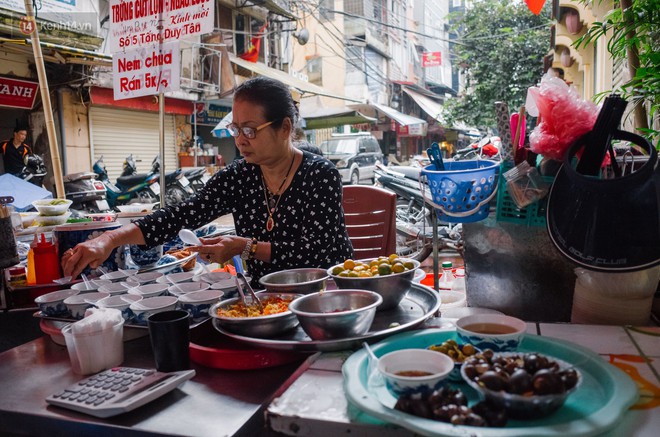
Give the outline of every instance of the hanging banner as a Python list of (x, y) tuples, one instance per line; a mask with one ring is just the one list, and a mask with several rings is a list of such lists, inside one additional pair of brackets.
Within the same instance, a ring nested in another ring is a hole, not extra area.
[(110, 0), (110, 27), (108, 36), (109, 46), (109, 51), (113, 53), (142, 46), (173, 41), (212, 32), (214, 27), (214, 0)]
[(148, 95), (153, 95), (170, 91), (180, 90), (180, 45), (178, 41), (166, 43), (161, 46), (157, 45), (147, 46), (124, 52), (113, 53), (113, 81), (114, 99), (118, 100)]
[(0, 106), (28, 109), (32, 109), (37, 93), (40, 84), (34, 82), (9, 78), (0, 76)]
[(427, 67), (440, 66), (441, 64), (441, 52), (424, 52), (422, 58), (422, 67)]

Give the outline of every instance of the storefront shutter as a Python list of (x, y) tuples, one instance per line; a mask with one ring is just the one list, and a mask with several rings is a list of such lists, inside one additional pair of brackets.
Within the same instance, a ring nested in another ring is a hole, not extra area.
[[(138, 173), (150, 173), (153, 159), (159, 152), (159, 122), (157, 113), (132, 111), (98, 106), (92, 106), (89, 111), (89, 118), (93, 163), (102, 155), (111, 181), (115, 182), (117, 177), (121, 174), (124, 159), (132, 153), (137, 165)], [(165, 114), (165, 161), (166, 171), (170, 172), (176, 169), (177, 163), (174, 116)]]

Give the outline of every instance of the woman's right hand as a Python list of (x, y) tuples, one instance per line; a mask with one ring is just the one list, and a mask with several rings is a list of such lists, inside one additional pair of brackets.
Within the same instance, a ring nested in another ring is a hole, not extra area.
[(84, 269), (88, 266), (94, 269), (100, 266), (111, 254), (114, 246), (108, 238), (104, 238), (105, 234), (98, 237), (79, 244), (73, 248), (66, 251), (62, 256), (61, 264), (63, 269), (64, 276), (70, 276), (76, 279)]

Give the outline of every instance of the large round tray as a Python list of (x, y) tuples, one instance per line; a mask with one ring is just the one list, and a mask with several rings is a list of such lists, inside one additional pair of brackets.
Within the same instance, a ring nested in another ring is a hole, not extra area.
[(365, 340), (371, 342), (414, 327), (435, 315), (438, 311), (441, 303), (438, 294), (429, 288), (418, 284), (413, 284), (399, 306), (389, 310), (377, 312), (370, 330), (365, 335), (343, 339), (331, 340), (311, 340), (305, 333), (300, 326), (290, 332), (274, 338), (262, 338), (248, 337), (235, 334), (219, 326), (216, 319), (212, 320), (214, 328), (219, 332), (232, 338), (263, 347), (276, 349), (302, 351), (321, 351), (326, 352), (359, 348)]
[[(617, 424), (628, 408), (636, 402), (638, 395), (637, 387), (633, 380), (623, 372), (608, 363), (597, 354), (582, 347), (562, 340), (527, 334), (519, 348), (520, 352), (539, 352), (562, 360), (574, 365), (582, 374), (582, 383), (559, 410), (547, 417), (535, 420), (509, 420), (504, 428), (456, 426), (451, 424), (413, 416), (394, 409), (395, 399), (382, 384), (376, 384), (368, 375), (368, 357), (365, 351), (358, 351), (350, 356), (343, 366), (344, 390), (349, 402), (367, 414), (408, 429), (419, 435), (432, 437), (459, 436), (499, 437), (586, 436), (599, 435)], [(455, 331), (442, 331), (435, 328), (422, 331), (401, 334), (387, 339), (371, 347), (377, 356), (396, 350), (411, 348), (424, 348), (455, 337)], [(466, 384), (453, 384), (464, 392), (471, 404), (477, 400), (478, 394)]]

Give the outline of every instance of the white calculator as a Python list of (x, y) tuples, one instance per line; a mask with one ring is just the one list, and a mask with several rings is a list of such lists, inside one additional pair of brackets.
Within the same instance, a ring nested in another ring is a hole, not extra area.
[(159, 372), (153, 369), (149, 369), (125, 367), (116, 367), (86, 378), (47, 398), (47, 403), (102, 418), (110, 417), (133, 410), (171, 391), (187, 380), (192, 378), (195, 374), (195, 370), (188, 370), (172, 372)]

